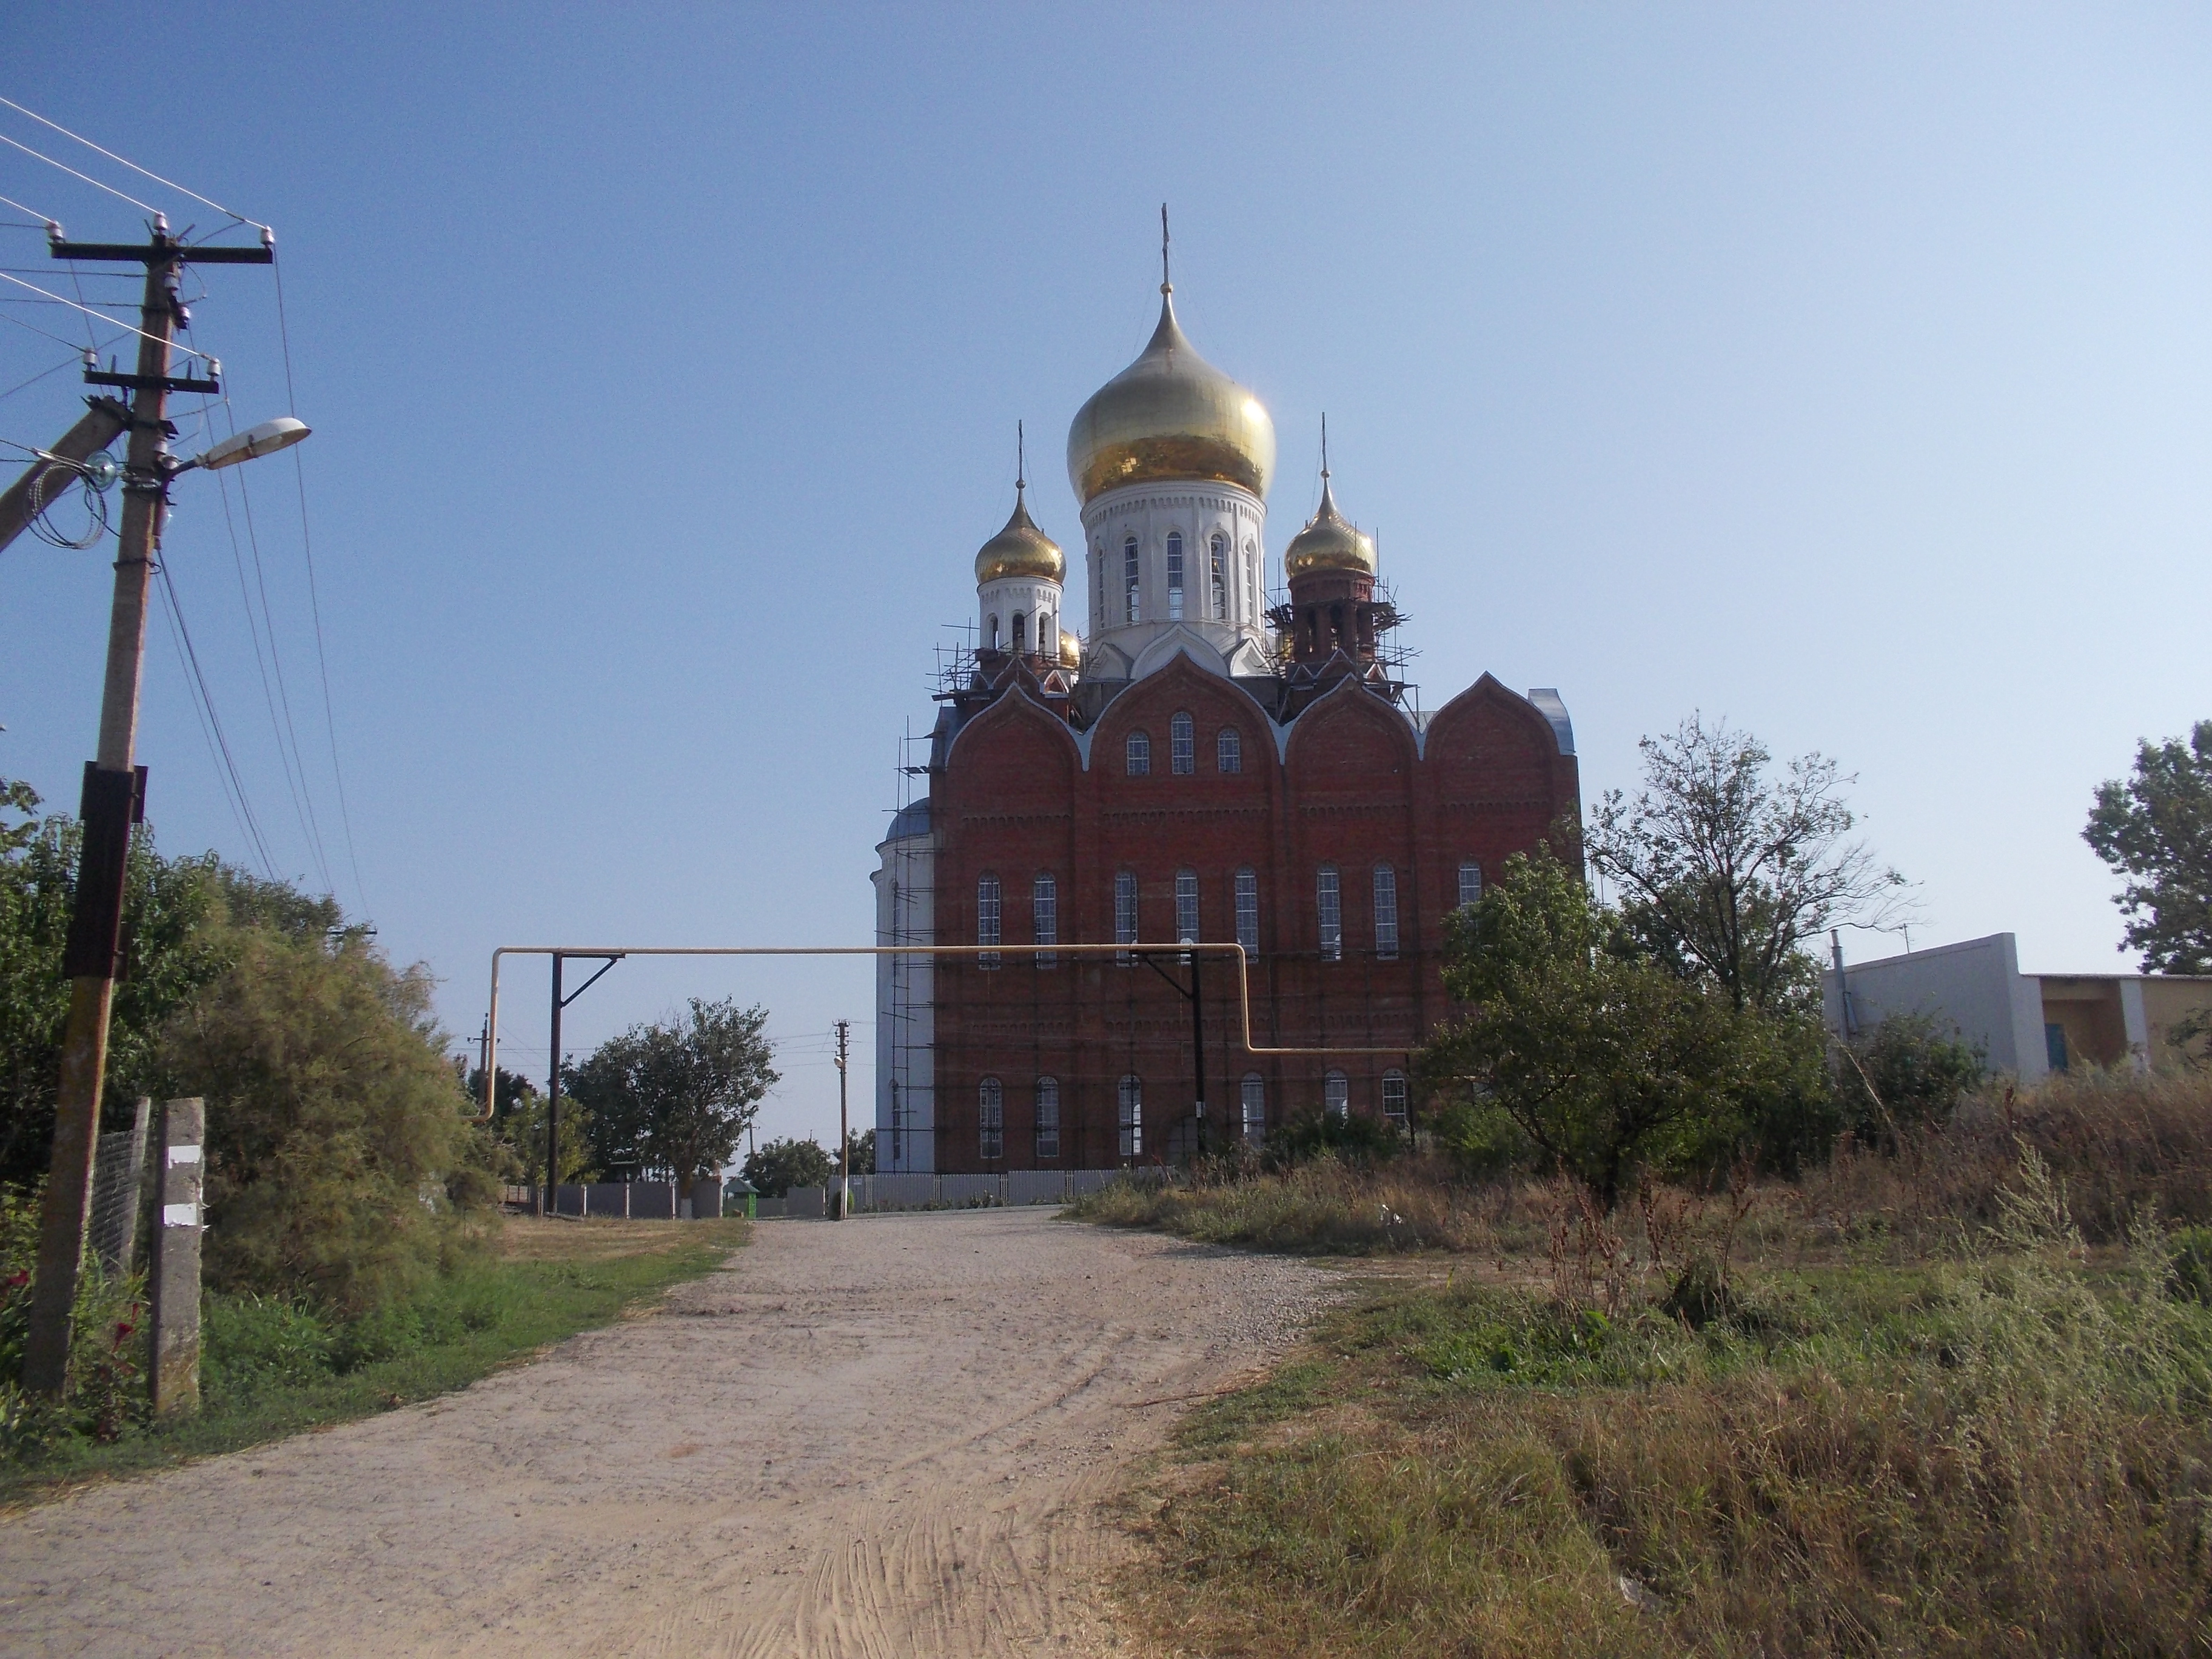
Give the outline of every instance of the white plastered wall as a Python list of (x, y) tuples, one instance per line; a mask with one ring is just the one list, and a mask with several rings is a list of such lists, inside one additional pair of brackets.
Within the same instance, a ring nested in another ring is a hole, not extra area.
[[(1128, 486), (1101, 494), (1084, 508), (1087, 591), (1092, 644), (1109, 641), (1133, 662), (1158, 635), (1180, 624), (1196, 627), (1224, 657), (1243, 638), (1266, 646), (1265, 506), (1258, 496), (1233, 485), (1172, 481)], [(1184, 583), (1181, 618), (1172, 616), (1168, 539), (1172, 531), (1182, 535)], [(1226, 540), (1222, 617), (1212, 617), (1211, 548), (1217, 533)], [(1138, 622), (1127, 621), (1124, 545), (1133, 537), (1138, 545)]]

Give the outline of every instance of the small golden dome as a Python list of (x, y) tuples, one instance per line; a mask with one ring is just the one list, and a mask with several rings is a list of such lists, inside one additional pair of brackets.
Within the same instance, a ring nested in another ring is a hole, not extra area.
[(1156, 480), (1214, 480), (1235, 484), (1265, 497), (1277, 453), (1273, 426), (1266, 409), (1249, 391), (1202, 360), (1182, 332), (1172, 309), (1171, 288), (1164, 283), (1162, 312), (1154, 334), (1140, 357), (1090, 398), (1075, 416), (1068, 437), (1067, 460), (1070, 482), (1084, 504), (1114, 487)]
[(1073, 668), (1079, 667), (1081, 662), (1082, 645), (1079, 637), (1072, 632), (1063, 632), (1060, 637), (1060, 662), (1063, 666)]
[(1342, 517), (1334, 502), (1327, 472), (1323, 473), (1323, 496), (1315, 516), (1291, 540), (1285, 554), (1286, 579), (1322, 571), (1348, 571), (1373, 575), (1378, 569), (1375, 542)]
[(1027, 513), (1023, 488), (1018, 483), (1016, 506), (1005, 527), (982, 545), (975, 557), (975, 570), (978, 584), (1004, 578), (1024, 578), (1062, 582), (1065, 575), (1065, 560), (1061, 549), (1039, 529)]

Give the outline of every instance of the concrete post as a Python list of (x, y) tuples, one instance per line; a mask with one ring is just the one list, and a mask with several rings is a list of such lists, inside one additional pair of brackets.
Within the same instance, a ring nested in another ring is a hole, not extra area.
[(162, 1117), (160, 1205), (152, 1244), (151, 1399), (155, 1418), (174, 1417), (196, 1413), (199, 1403), (200, 1308), (204, 1108), (201, 1098), (164, 1102)]

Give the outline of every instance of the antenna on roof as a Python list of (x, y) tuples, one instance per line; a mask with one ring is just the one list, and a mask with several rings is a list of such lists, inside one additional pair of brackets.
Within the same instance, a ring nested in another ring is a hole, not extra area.
[(1161, 206), (1163, 279), (1161, 289), (1164, 295), (1173, 293), (1170, 270), (1170, 235), (1167, 203), (1164, 202)]

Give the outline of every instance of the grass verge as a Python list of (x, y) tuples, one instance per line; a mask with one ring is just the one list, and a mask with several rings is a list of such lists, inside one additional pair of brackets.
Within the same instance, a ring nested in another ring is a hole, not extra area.
[(1943, 1259), (1901, 1263), (1864, 1256), (1744, 1269), (1696, 1322), (1650, 1293), (1601, 1304), (1533, 1285), (1541, 1275), (1429, 1259), (1328, 1317), (1315, 1346), (1256, 1386), (1195, 1409), (1134, 1511), (1152, 1559), (1124, 1579), (1124, 1599), (1163, 1651), (1216, 1655), (2184, 1655), (2212, 1653), (2212, 1317), (2191, 1288), (2185, 1254), (2148, 1228), (2125, 1253), (2087, 1251), (2039, 1164), (2023, 1158), (1997, 1224)]
[(416, 1297), (350, 1324), (335, 1324), (303, 1304), (246, 1296), (210, 1295), (204, 1303), (203, 1410), (193, 1419), (159, 1428), (137, 1423), (107, 1442), (75, 1436), (0, 1460), (0, 1504), (32, 1501), (89, 1478), (149, 1470), (375, 1413), (455, 1389), (580, 1331), (604, 1325), (672, 1285), (711, 1272), (750, 1236), (743, 1219), (684, 1224), (544, 1220), (506, 1217), (491, 1252), (440, 1279)]

